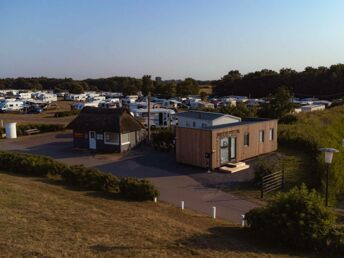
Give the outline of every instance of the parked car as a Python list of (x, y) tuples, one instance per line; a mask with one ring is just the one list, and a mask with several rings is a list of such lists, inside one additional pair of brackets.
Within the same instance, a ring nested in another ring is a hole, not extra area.
[(42, 108), (38, 106), (30, 106), (27, 111), (27, 114), (38, 114), (43, 112), (43, 108)]

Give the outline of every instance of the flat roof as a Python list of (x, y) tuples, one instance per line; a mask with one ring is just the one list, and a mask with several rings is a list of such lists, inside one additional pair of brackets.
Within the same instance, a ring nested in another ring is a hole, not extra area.
[(191, 110), (193, 111), (189, 111), (178, 113), (177, 116), (178, 116), (190, 118), (206, 120), (211, 120), (211, 121), (221, 117), (230, 117), (236, 119), (241, 120), (241, 118), (227, 114), (212, 112), (197, 111)]
[(262, 122), (271, 121), (278, 120), (276, 119), (257, 118), (246, 118), (239, 122), (229, 123), (220, 125), (212, 126), (202, 128), (200, 129), (209, 130), (213, 130), (227, 128), (242, 125), (252, 124)]

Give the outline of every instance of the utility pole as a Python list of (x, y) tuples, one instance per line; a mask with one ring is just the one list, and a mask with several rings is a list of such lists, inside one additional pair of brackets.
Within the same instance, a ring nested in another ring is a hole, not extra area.
[(150, 117), (150, 111), (151, 105), (150, 107), (151, 101), (151, 94), (152, 93), (148, 92), (147, 100), (148, 104), (147, 102), (148, 108), (147, 106), (148, 110), (148, 123), (147, 121), (148, 129), (148, 141), (150, 144), (151, 138), (151, 132)]
[(325, 206), (328, 207), (328, 202), (329, 188), (328, 190), (329, 186), (329, 175), (330, 165), (328, 164), (326, 164), (326, 183), (325, 198)]

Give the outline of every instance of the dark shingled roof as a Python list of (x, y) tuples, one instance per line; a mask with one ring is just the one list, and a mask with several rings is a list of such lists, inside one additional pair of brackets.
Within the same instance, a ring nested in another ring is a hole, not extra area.
[(75, 119), (66, 127), (77, 131), (92, 131), (103, 132), (107, 131), (110, 132), (114, 132), (127, 133), (143, 129), (144, 127), (140, 122), (131, 115), (127, 109), (122, 108), (110, 109), (90, 107), (85, 107)]

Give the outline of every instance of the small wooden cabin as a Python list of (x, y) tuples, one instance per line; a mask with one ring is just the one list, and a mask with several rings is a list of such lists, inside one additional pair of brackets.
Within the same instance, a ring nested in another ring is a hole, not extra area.
[(258, 118), (248, 119), (244, 119), (219, 113), (204, 112), (198, 111), (188, 111), (190, 112), (179, 113), (178, 116), (179, 123), (176, 129), (176, 161), (182, 163), (207, 168), (215, 169), (230, 163), (238, 163), (247, 159), (277, 150), (277, 119), (262, 119)]
[(85, 107), (80, 113), (67, 127), (68, 128), (73, 130), (73, 137), (74, 147), (79, 148), (90, 149), (100, 151), (121, 152), (129, 150), (146, 138), (146, 131), (141, 123), (130, 114), (128, 110), (123, 108), (109, 109), (90, 107)]

